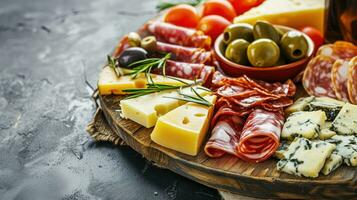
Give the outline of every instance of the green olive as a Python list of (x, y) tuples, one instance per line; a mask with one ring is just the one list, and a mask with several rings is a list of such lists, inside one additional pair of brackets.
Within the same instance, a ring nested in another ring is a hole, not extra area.
[(138, 33), (134, 32), (130, 32), (128, 35), (128, 42), (131, 47), (140, 47), (141, 39), (140, 35)]
[(295, 61), (305, 57), (307, 55), (308, 47), (308, 43), (306, 39), (302, 33), (297, 31), (289, 31), (283, 35), (280, 42), (281, 48), (281, 50), (287, 60), (291, 61)]
[(264, 38), (256, 40), (248, 46), (247, 53), (248, 59), (252, 66), (261, 67), (267, 67), (275, 65), (277, 62), (279, 58), (280, 54), (280, 50), (277, 44), (273, 41), (269, 39)]
[(156, 38), (155, 36), (147, 36), (149, 37), (145, 37), (141, 42), (141, 47), (150, 52), (152, 52), (156, 51), (156, 47), (157, 43)]
[(280, 40), (280, 38), (278, 30), (271, 24), (267, 22), (263, 21), (259, 21), (254, 25), (253, 30), (254, 39), (256, 40), (261, 38), (265, 38), (273, 40), (276, 44), (278, 44)]
[(225, 57), (235, 63), (243, 65), (248, 65), (249, 63), (247, 56), (247, 49), (250, 43), (243, 39), (237, 39), (235, 40), (229, 44), (225, 52)]
[(224, 31), (223, 36), (223, 41), (225, 44), (229, 44), (230, 43), (236, 39), (243, 39), (249, 42), (252, 42), (254, 38), (253, 37), (253, 28), (250, 24), (244, 23), (239, 23), (235, 24), (232, 24), (227, 27)]

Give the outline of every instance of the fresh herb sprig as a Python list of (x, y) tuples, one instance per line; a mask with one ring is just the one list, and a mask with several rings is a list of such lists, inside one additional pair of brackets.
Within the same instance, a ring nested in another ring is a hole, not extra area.
[(161, 58), (150, 58), (138, 61), (130, 64), (129, 67), (133, 67), (131, 73), (128, 74), (132, 75), (133, 80), (134, 79), (141, 73), (145, 73), (147, 77), (150, 77), (151, 70), (156, 69), (160, 69), (161, 67), (163, 71), (163, 75), (166, 76), (165, 71), (167, 59), (168, 60), (171, 56), (170, 52), (163, 57)]
[(123, 76), (124, 74), (122, 70), (121, 71), (120, 67), (116, 67), (116, 62), (114, 58), (108, 55), (107, 56), (107, 66), (111, 67), (114, 71), (116, 73), (117, 77)]
[(192, 6), (196, 6), (203, 2), (204, 1), (206, 0), (192, 0), (194, 1), (180, 2), (173, 2), (161, 1), (156, 7), (157, 10), (160, 11), (164, 10), (177, 5), (183, 4), (187, 4)]
[[(187, 102), (191, 102), (195, 103), (209, 107), (212, 106), (212, 103), (211, 103), (205, 99), (192, 87), (191, 86), (191, 91), (195, 94), (193, 95), (184, 94), (182, 91), (182, 88), (179, 89), (178, 92), (181, 97), (172, 97), (166, 96), (163, 98), (167, 98), (179, 100)], [(199, 88), (196, 89), (200, 89), (200, 86)], [(202, 88), (203, 90), (203, 87)]]

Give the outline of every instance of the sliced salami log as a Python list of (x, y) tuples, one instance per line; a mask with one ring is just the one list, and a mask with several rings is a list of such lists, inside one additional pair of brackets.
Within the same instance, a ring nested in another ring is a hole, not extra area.
[(241, 159), (251, 162), (261, 162), (267, 159), (275, 152), (279, 145), (280, 135), (284, 121), (283, 111), (277, 112), (272, 112), (261, 109), (256, 109), (249, 115), (244, 125), (239, 142), (236, 146), (236, 151)]
[(349, 98), (352, 104), (357, 104), (357, 56), (356, 56), (349, 62), (348, 83), (348, 90)]
[(312, 59), (308, 64), (305, 70), (303, 78), (303, 86), (309, 95), (318, 96), (325, 96), (333, 98), (336, 98), (331, 78), (331, 71), (335, 60), (333, 58), (325, 56), (319, 55)]
[(157, 40), (170, 43), (184, 46), (193, 47), (203, 48), (208, 50), (211, 46), (211, 39), (210, 37), (203, 34), (203, 32), (192, 29), (177, 26), (167, 23), (156, 21), (152, 21), (147, 24), (147, 30), (157, 38)]
[(321, 55), (330, 57), (336, 60), (339, 59), (349, 60), (350, 59), (357, 55), (357, 47), (351, 43), (343, 41), (338, 41), (333, 44), (327, 44), (320, 47), (317, 52), (316, 55)]
[(335, 61), (332, 68), (331, 77), (333, 84), (334, 91), (337, 98), (338, 99), (345, 102), (349, 102), (349, 97), (348, 92), (347, 85), (349, 66), (349, 62), (341, 59)]
[(233, 155), (237, 155), (235, 151), (235, 147), (239, 140), (241, 131), (244, 123), (243, 119), (241, 117), (234, 115), (230, 115), (232, 116), (227, 116), (221, 117), (213, 129), (212, 134), (210, 138), (206, 144), (204, 149), (206, 154), (211, 157), (218, 157), (222, 156), (227, 153)]
[(187, 47), (183, 47), (183, 46), (166, 43), (161, 42), (157, 42), (157, 51), (164, 53), (171, 53), (171, 59), (176, 61), (192, 63), (205, 63), (207, 64), (211, 62), (212, 56), (211, 52), (209, 51), (205, 51), (205, 50), (201, 48)]

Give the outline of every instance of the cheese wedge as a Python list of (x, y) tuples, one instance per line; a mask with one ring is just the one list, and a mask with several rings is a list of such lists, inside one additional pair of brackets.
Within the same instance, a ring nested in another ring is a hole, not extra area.
[[(99, 76), (98, 86), (99, 92), (102, 95), (121, 94), (125, 94), (124, 89), (135, 88), (146, 88), (147, 80), (144, 73), (140, 74), (136, 79), (132, 79), (130, 75), (128, 75), (119, 77), (118, 78), (113, 69), (107, 66), (103, 68)], [(180, 86), (185, 84), (181, 82), (170, 78), (159, 75), (151, 74), (152, 77), (154, 82), (160, 84), (176, 85)], [(193, 81), (189, 80), (179, 79), (184, 81), (187, 83), (193, 83)]]
[[(171, 90), (155, 93), (131, 99), (127, 99), (120, 101), (121, 110), (123, 118), (129, 119), (138, 123), (147, 128), (150, 128), (154, 126), (159, 116), (163, 115), (172, 110), (185, 103), (187, 103), (176, 99), (168, 98), (164, 97), (172, 97), (176, 98), (180, 96), (176, 90)], [(205, 95), (209, 93), (208, 90), (198, 89), (199, 86), (195, 86), (194, 89), (201, 95)], [(190, 87), (182, 89), (182, 93), (189, 95), (194, 95)]]
[[(156, 143), (160, 145), (180, 152), (186, 154), (194, 156), (198, 153), (202, 143), (206, 135), (212, 115), (213, 106), (209, 107), (201, 105), (194, 103), (187, 103), (171, 111), (158, 119), (157, 123), (151, 135), (151, 139)], [(212, 95), (203, 97), (207, 100), (213, 104), (216, 100), (216, 96)]]
[(324, 0), (265, 0), (261, 5), (250, 10), (239, 16), (234, 19), (234, 23), (247, 23), (254, 24), (258, 20), (265, 20), (273, 24), (283, 25), (298, 29), (307, 26), (311, 26), (316, 28), (323, 33), (324, 29)]

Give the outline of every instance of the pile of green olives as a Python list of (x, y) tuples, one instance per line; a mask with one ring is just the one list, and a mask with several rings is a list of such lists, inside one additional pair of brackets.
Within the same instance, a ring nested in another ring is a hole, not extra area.
[(308, 50), (308, 42), (302, 33), (298, 31), (290, 31), (284, 32), (273, 25), (265, 21), (257, 21), (253, 26), (249, 24), (243, 23), (232, 24), (225, 29), (223, 35), (224, 54), (227, 59), (238, 64), (256, 67), (267, 67), (283, 65), (299, 60), (307, 56)]

